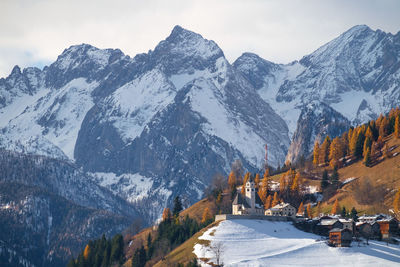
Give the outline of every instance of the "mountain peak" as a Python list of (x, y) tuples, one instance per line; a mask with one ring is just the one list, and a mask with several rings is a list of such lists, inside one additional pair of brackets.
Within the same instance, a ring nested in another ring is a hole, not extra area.
[(21, 70), (19, 66), (17, 65), (15, 65), (12, 70), (11, 72), (11, 76), (17, 75), (21, 75)]
[(342, 36), (347, 36), (351, 35), (355, 36), (360, 34), (364, 32), (373, 32), (373, 30), (369, 27), (366, 25), (357, 25), (352, 27), (341, 35)]
[(223, 52), (214, 41), (205, 39), (199, 34), (185, 29), (178, 25), (173, 28), (173, 29), (170, 35), (164, 40), (159, 43), (151, 54), (151, 56), (155, 64), (161, 63), (165, 68), (167, 70), (168, 74), (177, 73), (191, 69), (196, 69), (201, 70), (206, 68), (213, 64), (217, 58), (224, 56)]
[(203, 38), (201, 35), (189, 30), (185, 29), (179, 25), (176, 25), (173, 29), (171, 33), (167, 39), (171, 39), (175, 40), (177, 38)]

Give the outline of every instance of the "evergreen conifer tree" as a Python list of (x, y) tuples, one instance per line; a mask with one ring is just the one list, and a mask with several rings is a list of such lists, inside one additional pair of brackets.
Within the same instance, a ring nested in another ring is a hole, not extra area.
[(179, 196), (176, 196), (174, 200), (173, 215), (175, 217), (179, 216), (179, 214), (183, 209), (181, 201)]
[(327, 188), (329, 183), (328, 182), (328, 173), (326, 169), (323, 172), (322, 176), (321, 185), (321, 189), (323, 190)]
[(356, 209), (355, 208), (354, 206), (351, 211), (351, 217), (355, 223), (356, 222), (358, 221), (358, 217), (357, 213), (358, 213)]

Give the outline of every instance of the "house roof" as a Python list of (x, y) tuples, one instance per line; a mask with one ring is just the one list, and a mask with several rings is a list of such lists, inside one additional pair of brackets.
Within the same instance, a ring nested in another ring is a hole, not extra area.
[(280, 209), (283, 208), (290, 206), (292, 206), (288, 203), (280, 203), (276, 205), (272, 208)]
[(325, 220), (321, 220), (319, 224), (322, 225), (326, 225), (326, 226), (335, 224), (336, 222), (340, 222), (339, 220), (335, 219), (323, 219)]
[(340, 222), (345, 223), (351, 223), (354, 221), (351, 219), (339, 219)]
[(247, 208), (251, 208), (250, 207), (247, 202), (245, 198), (244, 198), (240, 192), (238, 192), (235, 197), (232, 204), (235, 205), (243, 205)]

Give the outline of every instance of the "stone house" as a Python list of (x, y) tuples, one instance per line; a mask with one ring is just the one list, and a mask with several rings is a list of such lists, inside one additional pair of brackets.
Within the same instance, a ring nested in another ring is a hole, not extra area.
[(282, 216), (293, 217), (293, 219), (296, 215), (296, 210), (294, 207), (287, 203), (281, 203), (265, 211), (265, 215), (274, 216)]

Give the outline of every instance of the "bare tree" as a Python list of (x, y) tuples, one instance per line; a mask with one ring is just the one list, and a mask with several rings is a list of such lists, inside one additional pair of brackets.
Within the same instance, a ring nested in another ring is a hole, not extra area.
[(222, 242), (217, 242), (213, 245), (211, 246), (211, 250), (214, 254), (215, 259), (216, 263), (216, 266), (220, 267), (224, 266), (222, 259), (222, 257), (224, 250), (224, 246)]

